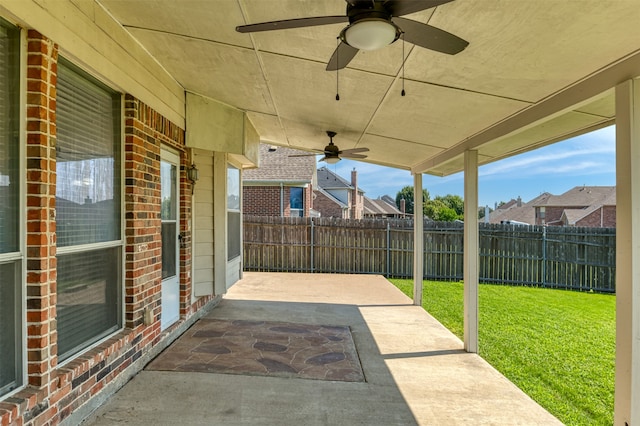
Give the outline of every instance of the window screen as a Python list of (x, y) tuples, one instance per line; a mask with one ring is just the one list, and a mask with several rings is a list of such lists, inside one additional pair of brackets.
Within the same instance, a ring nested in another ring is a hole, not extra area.
[(58, 68), (57, 105), (57, 183), (56, 187), (57, 241), (59, 247), (116, 240), (120, 238), (120, 166), (119, 143), (114, 142), (119, 139), (119, 97), (89, 80), (63, 61)]
[(240, 206), (241, 206), (240, 193), (240, 170), (230, 165), (227, 167), (227, 223), (228, 255), (228, 261), (241, 255), (241, 238), (242, 224)]
[(19, 94), (19, 31), (14, 28), (10, 28), (0, 21), (0, 158), (0, 253), (18, 252), (19, 190), (19, 116), (18, 112)]
[(111, 248), (63, 255), (58, 256), (58, 286), (57, 321), (59, 333), (58, 344), (58, 351), (63, 359), (105, 336), (118, 328), (119, 305), (119, 295), (118, 288), (120, 280), (120, 247)]
[(119, 328), (121, 307), (120, 295), (122, 251), (121, 247), (120, 116), (120, 96), (101, 85), (62, 59), (58, 67), (57, 102), (57, 175), (56, 198), (58, 254), (58, 355), (60, 360), (64, 360)]
[(19, 146), (19, 94), (20, 88), (19, 75), (20, 71), (19, 54), (19, 30), (0, 19), (0, 254), (3, 254), (3, 261), (0, 265), (0, 396), (22, 385), (23, 368), (22, 353), (23, 347), (22, 320), (23, 316), (22, 305), (23, 298), (22, 289), (22, 257), (19, 238), (21, 228), (20, 209), (21, 200), (20, 193), (20, 170), (21, 166)]

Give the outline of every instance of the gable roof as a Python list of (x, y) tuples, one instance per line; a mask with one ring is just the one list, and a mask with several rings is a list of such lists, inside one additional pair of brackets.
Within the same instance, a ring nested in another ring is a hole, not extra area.
[(382, 198), (374, 199), (369, 198), (365, 196), (364, 199), (364, 206), (365, 214), (378, 214), (387, 215), (391, 214), (396, 215), (401, 215), (402, 213), (395, 205), (391, 205)]
[(331, 194), (327, 192), (321, 188), (317, 187), (319, 188), (314, 189), (314, 193), (318, 195), (324, 196), (326, 199), (334, 203), (340, 207), (342, 209), (347, 209), (348, 205), (344, 203)]
[(521, 222), (531, 224), (535, 224), (535, 206), (539, 205), (545, 202), (552, 194), (545, 192), (526, 203), (522, 203), (519, 207), (516, 202), (512, 203), (508, 203), (510, 207), (497, 209), (489, 215), (489, 223), (499, 223), (509, 221)]
[[(317, 170), (317, 183), (318, 187), (325, 190), (340, 189), (354, 189), (350, 182), (333, 172), (328, 169), (327, 167), (323, 166)], [(358, 192), (364, 193), (364, 191), (358, 186)]]
[(248, 183), (289, 183), (293, 184), (312, 183), (313, 181), (316, 168), (316, 159), (314, 155), (298, 157), (290, 157), (293, 155), (308, 154), (310, 153), (285, 147), (276, 147), (265, 144), (261, 144), (259, 148), (260, 162), (258, 168), (245, 170), (243, 173), (243, 182)]
[(596, 205), (601, 205), (606, 202), (609, 205), (615, 205), (616, 201), (615, 197), (616, 191), (616, 186), (577, 186), (562, 194), (557, 196), (553, 195), (543, 202), (536, 204), (536, 206), (571, 207), (586, 207)]

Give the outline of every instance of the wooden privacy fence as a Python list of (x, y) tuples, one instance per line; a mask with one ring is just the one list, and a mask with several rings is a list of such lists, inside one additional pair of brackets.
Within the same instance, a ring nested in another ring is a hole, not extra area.
[[(407, 278), (413, 276), (413, 221), (404, 219), (350, 220), (330, 218), (290, 218), (255, 216), (244, 216), (244, 270), (267, 271), (380, 274), (385, 276)], [(502, 225), (480, 223), (480, 252), (479, 273), (481, 282), (615, 293), (615, 228), (591, 228)], [(463, 224), (454, 222), (424, 222), (424, 279), (456, 281), (463, 279)]]

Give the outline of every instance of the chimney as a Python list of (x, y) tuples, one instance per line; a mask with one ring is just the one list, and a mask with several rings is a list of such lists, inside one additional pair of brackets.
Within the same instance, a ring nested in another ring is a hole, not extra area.
[(351, 215), (352, 219), (359, 219), (358, 211), (358, 195), (357, 176), (357, 172), (355, 166), (351, 172), (351, 184), (353, 188), (352, 191), (352, 213)]
[(522, 205), (522, 201), (520, 196), (518, 196), (517, 201), (517, 207), (521, 207)]
[(485, 208), (484, 221), (485, 223), (489, 223), (490, 211), (490, 209), (488, 205), (486, 205)]
[(400, 210), (404, 218), (406, 211), (406, 202), (404, 198), (401, 198), (400, 201)]

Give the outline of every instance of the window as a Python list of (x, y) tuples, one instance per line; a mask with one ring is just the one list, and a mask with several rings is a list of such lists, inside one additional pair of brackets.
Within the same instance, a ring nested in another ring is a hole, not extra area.
[(304, 189), (299, 187), (290, 187), (290, 216), (295, 217), (304, 216)]
[(121, 327), (122, 242), (121, 235), (121, 211), (120, 96), (92, 79), (61, 58), (58, 68), (57, 101), (57, 182), (56, 193), (58, 260), (57, 267), (58, 281), (57, 319), (58, 337), (58, 358), (63, 361)]
[(228, 164), (227, 173), (227, 220), (228, 256), (227, 260), (233, 259), (241, 255), (241, 230), (242, 232), (241, 223), (240, 184), (240, 170)]
[(20, 143), (19, 139), (20, 127), (19, 105), (20, 79), (19, 59), (20, 33), (18, 29), (0, 19), (0, 396), (21, 386), (23, 382), (23, 356), (24, 340), (22, 330), (23, 309), (22, 274), (23, 264), (20, 239), (22, 224), (20, 209), (22, 202), (20, 188), (20, 172), (22, 165), (20, 158)]
[(544, 219), (545, 217), (545, 207), (539, 207), (539, 218)]

